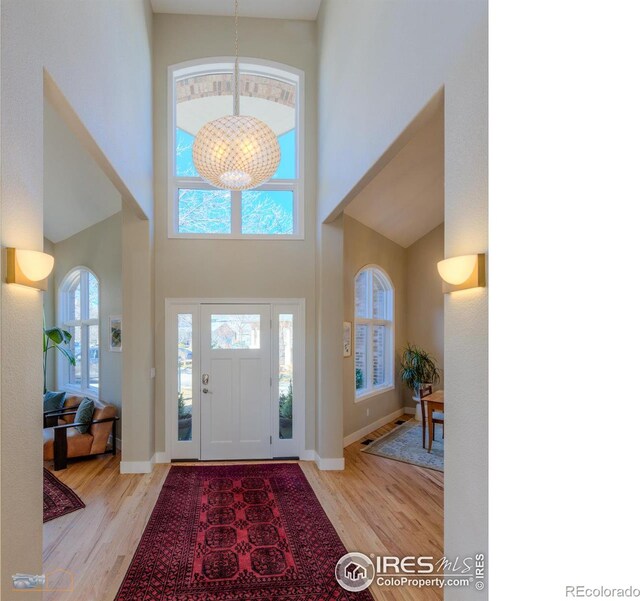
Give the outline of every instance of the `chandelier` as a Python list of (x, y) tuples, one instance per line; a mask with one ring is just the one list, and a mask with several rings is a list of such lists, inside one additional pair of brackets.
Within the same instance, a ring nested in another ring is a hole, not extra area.
[(239, 115), (239, 104), (238, 11), (238, 0), (235, 0), (235, 59), (233, 85), (233, 115), (225, 116), (205, 124), (197, 133), (192, 150), (193, 162), (199, 176), (218, 188), (237, 191), (253, 188), (270, 179), (276, 171), (280, 162), (280, 147), (276, 135), (268, 125), (255, 117)]

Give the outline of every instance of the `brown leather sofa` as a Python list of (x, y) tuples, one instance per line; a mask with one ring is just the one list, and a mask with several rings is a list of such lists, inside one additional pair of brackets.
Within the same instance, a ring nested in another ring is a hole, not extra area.
[[(115, 407), (96, 400), (91, 427), (87, 433), (81, 434), (76, 428), (75, 413), (83, 397), (68, 395), (61, 410), (47, 412), (43, 417), (43, 459), (54, 461), (54, 470), (66, 469), (68, 459), (85, 458), (107, 453), (116, 454), (116, 423), (118, 419)], [(112, 436), (111, 448), (107, 449), (110, 435)]]

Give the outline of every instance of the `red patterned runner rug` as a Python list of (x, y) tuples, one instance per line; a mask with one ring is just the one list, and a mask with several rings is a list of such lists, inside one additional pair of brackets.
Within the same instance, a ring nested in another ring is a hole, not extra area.
[(346, 550), (299, 466), (281, 463), (219, 466), (172, 467), (168, 475), (118, 595), (115, 601), (277, 601), (365, 601), (373, 599), (367, 591), (356, 593), (344, 591), (336, 581), (334, 573), (336, 563)]
[(43, 522), (47, 522), (61, 516), (75, 511), (84, 508), (85, 505), (75, 492), (63, 483), (44, 467), (43, 482)]

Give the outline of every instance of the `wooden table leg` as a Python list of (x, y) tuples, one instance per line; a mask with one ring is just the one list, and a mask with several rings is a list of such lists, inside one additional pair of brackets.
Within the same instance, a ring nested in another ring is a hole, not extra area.
[(422, 423), (422, 432), (423, 444), (423, 448), (426, 448), (426, 414), (425, 416), (426, 410), (425, 403), (423, 399), (421, 399), (421, 403)]
[(429, 426), (429, 441), (428, 452), (431, 452), (432, 444), (434, 436), (434, 426), (432, 413), (432, 409), (429, 403), (427, 403), (428, 422)]

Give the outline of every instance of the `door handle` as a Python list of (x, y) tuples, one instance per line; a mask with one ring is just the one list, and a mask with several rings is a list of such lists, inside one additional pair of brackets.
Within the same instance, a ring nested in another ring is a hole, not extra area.
[(202, 392), (206, 394), (210, 391), (206, 388), (203, 388), (202, 391)]

